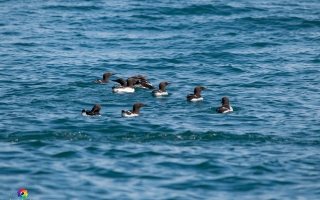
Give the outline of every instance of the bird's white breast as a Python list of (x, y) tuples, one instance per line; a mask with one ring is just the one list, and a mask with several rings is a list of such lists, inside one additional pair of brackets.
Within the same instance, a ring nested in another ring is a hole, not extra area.
[(203, 100), (203, 97), (199, 97), (201, 98), (192, 98), (190, 101), (196, 102), (194, 101), (199, 101)]
[(152, 93), (152, 95), (157, 96), (161, 96), (168, 95), (168, 92), (154, 92), (156, 93)]
[(129, 114), (125, 113), (122, 113), (122, 117), (133, 117), (140, 116), (137, 114), (133, 113)]
[(230, 105), (229, 107), (231, 108), (223, 112), (224, 113), (232, 112), (233, 110), (233, 109)]
[(82, 116), (89, 116), (85, 113), (87, 112), (82, 112)]
[(112, 88), (113, 90), (113, 92), (118, 93), (134, 93), (135, 89), (130, 87), (116, 87)]

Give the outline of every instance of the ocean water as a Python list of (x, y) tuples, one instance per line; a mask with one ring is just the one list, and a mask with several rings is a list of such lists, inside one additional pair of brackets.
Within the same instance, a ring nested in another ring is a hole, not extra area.
[[(320, 78), (320, 2), (316, 0), (268, 1), (242, 0), (238, 1), (222, 0), (172, 1), (125, 0), (121, 1), (81, 0), (16, 1), (0, 0), (0, 107), (2, 112), (0, 119), (0, 200), (17, 199), (17, 189), (26, 188), (31, 200), (50, 199), (247, 199), (253, 200), (260, 199), (320, 199), (320, 194), (320, 100), (319, 82)], [(111, 79), (124, 78), (143, 73), (156, 88), (161, 81), (172, 82), (167, 88), (169, 95), (163, 98), (151, 97), (151, 90), (138, 89), (132, 94), (114, 94), (111, 88), (117, 83), (93, 84), (93, 80), (101, 78), (104, 72), (115, 72)], [(121, 110), (129, 110), (135, 102), (141, 102), (149, 105), (141, 109), (141, 116), (134, 118), (121, 118)], [(199, 102), (187, 102), (185, 98), (198, 85), (208, 87), (202, 93), (204, 100)], [(224, 96), (228, 96), (234, 112), (220, 115), (215, 111)], [(101, 117), (81, 117), (81, 109), (91, 109), (96, 102), (102, 105)]]

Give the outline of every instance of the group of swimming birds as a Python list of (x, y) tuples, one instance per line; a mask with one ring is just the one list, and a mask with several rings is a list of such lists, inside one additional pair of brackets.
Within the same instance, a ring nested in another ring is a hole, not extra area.
[[(141, 75), (136, 75), (138, 76), (133, 76), (127, 79), (126, 81), (122, 78), (111, 80), (120, 84), (119, 86), (113, 86), (112, 88), (113, 92), (118, 93), (133, 93), (135, 90), (135, 88), (141, 88), (152, 89), (154, 88), (151, 83), (147, 80), (145, 76)], [(122, 109), (122, 117), (132, 117), (140, 115), (140, 108), (147, 105), (142, 103), (138, 102), (133, 105), (133, 110), (126, 111)], [(202, 86), (198, 86), (194, 88), (194, 94), (188, 94), (185, 98), (189, 101), (199, 101), (203, 100), (201, 93), (202, 89), (203, 90), (207, 88)], [(221, 103), (223, 105), (215, 109), (219, 113), (227, 113), (233, 111), (233, 109), (230, 105), (228, 97), (223, 97)], [(164, 96), (169, 94), (165, 89), (166, 86), (170, 84), (170, 82), (160, 82), (158, 90), (153, 90), (152, 95), (159, 97)], [(82, 116), (100, 116), (101, 104), (95, 104), (92, 110), (82, 110)], [(107, 72), (103, 74), (103, 80), (97, 79), (92, 82), (96, 83), (109, 83), (109, 78), (117, 73)]]

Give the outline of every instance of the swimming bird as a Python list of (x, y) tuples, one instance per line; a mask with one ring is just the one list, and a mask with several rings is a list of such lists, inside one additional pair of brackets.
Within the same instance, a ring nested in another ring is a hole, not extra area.
[(118, 93), (133, 93), (135, 90), (133, 86), (134, 79), (129, 78), (129, 80), (128, 78), (126, 83), (123, 78), (118, 78), (120, 79), (112, 80), (112, 81), (120, 83), (120, 86), (113, 86), (112, 88), (113, 92)]
[(95, 104), (91, 111), (89, 110), (84, 110), (83, 108), (82, 113), (82, 115), (85, 116), (101, 116), (99, 112), (101, 109), (101, 105), (99, 104)]
[(130, 80), (130, 78), (134, 79), (134, 87), (137, 88), (153, 89), (154, 88), (150, 82), (146, 79), (146, 76), (142, 75), (135, 75), (137, 76), (133, 76), (129, 78)]
[(220, 113), (227, 113), (233, 111), (233, 109), (230, 105), (229, 100), (227, 97), (223, 97), (221, 102), (222, 104), (222, 106), (217, 108), (216, 109), (217, 112)]
[(187, 95), (186, 99), (189, 101), (198, 101), (203, 100), (203, 97), (201, 95), (201, 91), (207, 88), (202, 86), (198, 86), (194, 88), (194, 94), (191, 94)]
[(147, 106), (147, 104), (143, 104), (143, 103), (138, 102), (133, 105), (133, 109), (132, 111), (128, 111), (122, 110), (122, 116), (125, 117), (132, 117), (139, 116), (140, 114), (140, 108), (144, 106)]
[(157, 96), (169, 95), (168, 94), (168, 93), (165, 89), (166, 86), (170, 84), (170, 82), (160, 82), (159, 86), (159, 90), (154, 90), (152, 91), (152, 95)]
[(103, 79), (102, 80), (98, 79), (97, 79), (92, 82), (97, 83), (109, 83), (109, 77), (116, 74), (117, 73), (113, 73), (107, 72), (103, 74)]

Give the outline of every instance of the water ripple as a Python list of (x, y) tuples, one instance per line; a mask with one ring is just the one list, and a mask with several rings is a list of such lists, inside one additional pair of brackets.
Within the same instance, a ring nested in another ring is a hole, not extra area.
[[(0, 103), (3, 113), (0, 117), (0, 160), (1, 198), (14, 199), (18, 188), (25, 187), (28, 191), (30, 199), (90, 199), (96, 199), (98, 193), (107, 199), (220, 199), (252, 199), (317, 199), (319, 195), (318, 151), (320, 142), (318, 134), (320, 106), (318, 101), (319, 57), (318, 49), (320, 28), (318, 1), (303, 1), (281, 2), (272, 0), (265, 2), (241, 1), (237, 2), (215, 1), (174, 2), (170, 1), (71, 1), (65, 2), (54, 0), (43, 2), (33, 0), (26, 2), (0, 1), (1, 30), (0, 79)], [(138, 89), (132, 94), (114, 94), (111, 88), (117, 83), (97, 84), (91, 82), (107, 71), (118, 73), (110, 79), (127, 78), (139, 74), (147, 75), (152, 84), (157, 87), (161, 81), (172, 82), (167, 88), (169, 95), (163, 98), (152, 97), (151, 90)], [(137, 118), (121, 118), (121, 110), (132, 109), (133, 104), (138, 101), (148, 104)], [(185, 97), (199, 85), (208, 87), (202, 93), (204, 100), (199, 102), (187, 102)], [(233, 112), (221, 115), (215, 111), (224, 96), (229, 97)], [(91, 109), (96, 102), (102, 105), (101, 117), (85, 117), (80, 114), (82, 109)]]

